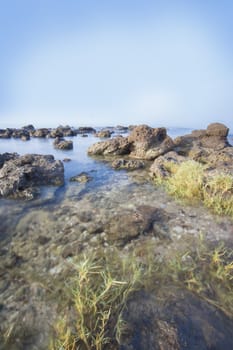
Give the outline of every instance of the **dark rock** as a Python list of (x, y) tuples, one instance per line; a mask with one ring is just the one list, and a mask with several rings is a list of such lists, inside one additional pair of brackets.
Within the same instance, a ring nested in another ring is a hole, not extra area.
[(35, 129), (35, 127), (31, 124), (24, 126), (21, 128), (29, 132), (32, 131), (36, 130)]
[(86, 173), (84, 172), (83, 172), (79, 174), (70, 178), (70, 181), (73, 182), (77, 182), (84, 183), (88, 182), (92, 180), (92, 177)]
[(71, 136), (75, 136), (77, 135), (77, 131), (75, 131), (72, 127), (68, 126), (60, 126), (56, 128), (51, 130), (49, 136), (53, 138), (60, 137)]
[(112, 167), (116, 169), (123, 169), (132, 170), (141, 169), (145, 167), (145, 163), (141, 160), (133, 160), (121, 159), (117, 159), (112, 162)]
[(37, 238), (36, 242), (37, 240), (38, 244), (43, 245), (47, 244), (51, 239), (50, 237), (46, 237), (46, 236), (41, 235)]
[(213, 349), (220, 350), (228, 350), (233, 349), (233, 340), (232, 335), (233, 321), (215, 306), (208, 304), (208, 302), (189, 292), (174, 291), (172, 296), (166, 297), (166, 303), (162, 303), (154, 294), (143, 292), (136, 293), (127, 304), (123, 314), (123, 318), (127, 325), (127, 330), (126, 334), (122, 336), (120, 350), (180, 350), (184, 349), (195, 350), (209, 350)]
[(13, 131), (12, 129), (0, 129), (0, 138), (6, 139), (11, 138)]
[(104, 231), (106, 232), (108, 242), (114, 242), (119, 245), (124, 245), (137, 238), (141, 235), (156, 234), (154, 231), (154, 223), (162, 225), (169, 220), (168, 215), (161, 209), (143, 205), (136, 208), (136, 210), (125, 210), (119, 217), (119, 213), (116, 217), (113, 216), (111, 220), (107, 223)]
[(77, 129), (77, 133), (80, 134), (95, 134), (96, 132), (96, 130), (94, 128), (90, 127), (80, 127)]
[(15, 153), (3, 153), (5, 154), (0, 154), (0, 167), (1, 169), (3, 165), (6, 161), (14, 159), (19, 158), (19, 154)]
[(52, 155), (40, 155), (30, 154), (14, 158), (4, 162), (3, 166), (0, 170), (0, 195), (4, 197), (21, 198), (30, 198), (34, 196), (36, 186), (47, 185), (52, 185), (59, 186), (64, 184), (64, 167), (62, 161), (56, 161)]
[(62, 138), (58, 137), (56, 137), (53, 143), (54, 147), (54, 148), (64, 150), (69, 150), (73, 149), (73, 141), (69, 140), (66, 140)]
[(24, 141), (30, 140), (30, 136), (29, 131), (28, 131), (24, 129), (15, 129), (12, 134), (12, 137), (17, 138), (19, 138)]
[(63, 162), (70, 162), (72, 160), (69, 158), (65, 158), (64, 157)]

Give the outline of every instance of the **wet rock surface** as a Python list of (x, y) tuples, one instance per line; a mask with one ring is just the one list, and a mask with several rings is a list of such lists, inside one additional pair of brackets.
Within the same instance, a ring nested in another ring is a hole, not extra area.
[(36, 155), (30, 154), (19, 157), (17, 154), (10, 155), (4, 154), (1, 157), (4, 162), (0, 170), (0, 195), (3, 197), (20, 198), (31, 199), (36, 195), (37, 191), (36, 187), (44, 185), (52, 185), (59, 186), (64, 184), (64, 168), (61, 161), (56, 161), (52, 155)]
[(191, 293), (182, 291), (177, 291), (175, 296), (167, 295), (167, 300), (162, 303), (153, 295), (143, 292), (138, 293), (128, 302), (124, 317), (127, 323), (127, 334), (121, 342), (120, 350), (164, 350), (182, 350), (184, 349), (195, 350), (199, 349), (206, 350), (216, 349), (221, 350), (232, 349), (233, 345), (232, 333), (233, 321), (215, 307)]

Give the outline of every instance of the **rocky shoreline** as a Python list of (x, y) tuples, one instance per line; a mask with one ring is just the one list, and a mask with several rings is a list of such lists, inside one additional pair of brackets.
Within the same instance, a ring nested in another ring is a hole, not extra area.
[[(148, 258), (148, 250), (162, 265), (182, 253), (182, 260), (190, 265), (202, 235), (210, 248), (215, 247), (222, 241), (226, 247), (233, 248), (233, 223), (231, 217), (214, 215), (200, 204), (192, 205), (177, 202), (159, 187), (154, 185), (152, 180), (158, 177), (167, 178), (166, 162), (170, 161), (178, 164), (190, 159), (205, 164), (207, 173), (219, 171), (232, 175), (233, 163), (233, 148), (227, 141), (228, 129), (223, 125), (215, 123), (200, 131), (174, 139), (168, 136), (165, 128), (151, 128), (144, 125), (131, 128), (131, 133), (124, 137), (112, 137), (90, 146), (88, 152), (97, 161), (117, 169), (131, 170), (126, 172), (114, 172), (111, 180), (95, 188), (91, 187), (94, 182), (94, 172), (80, 173), (73, 177), (65, 190), (64, 198), (57, 204), (46, 206), (40, 205), (30, 208), (29, 202), (21, 201), (22, 210), (17, 201), (4, 202), (4, 210), (0, 208), (1, 227), (0, 266), (0, 310), (1, 350), (16, 350), (47, 349), (54, 323), (65, 301), (63, 290), (65, 285), (74, 272), (70, 262), (84, 254), (88, 256), (99, 254), (114, 256), (116, 250), (120, 258), (132, 254), (145, 265)], [(232, 348), (233, 319), (218, 307), (202, 297), (181, 285), (164, 285), (155, 280), (149, 290), (144, 289), (131, 296), (124, 313), (124, 318), (128, 328), (120, 344), (116, 344), (110, 349), (131, 350), (155, 350), (209, 349), (227, 350)], [(16, 154), (4, 154), (0, 158), (0, 187), (2, 197), (30, 199), (41, 185), (64, 186), (64, 169), (63, 162), (55, 160), (53, 156), (31, 155), (20, 156)], [(55, 135), (59, 138), (67, 135)], [(88, 133), (86, 128), (82, 134)]]

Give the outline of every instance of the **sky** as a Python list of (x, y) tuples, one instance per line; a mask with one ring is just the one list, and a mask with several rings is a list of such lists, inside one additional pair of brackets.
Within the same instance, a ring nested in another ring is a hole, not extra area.
[(142, 124), (147, 124), (152, 126), (204, 128), (211, 122), (222, 122), (233, 130), (233, 1), (223, 0), (185, 0), (153, 0), (0, 0), (0, 127), (21, 126), (31, 123), (38, 127), (44, 126), (49, 127), (68, 124), (73, 126), (90, 125), (94, 126)]

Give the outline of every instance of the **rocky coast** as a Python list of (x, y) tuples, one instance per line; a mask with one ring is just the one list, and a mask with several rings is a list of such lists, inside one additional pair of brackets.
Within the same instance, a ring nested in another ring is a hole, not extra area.
[[(91, 127), (74, 129), (68, 126), (54, 129), (36, 129), (31, 125), (18, 129), (0, 130), (0, 138), (15, 138), (20, 142), (37, 138), (51, 139), (56, 145), (68, 138), (69, 145), (72, 137), (73, 144), (66, 149), (62, 147), (58, 150), (61, 159), (55, 160), (54, 155), (4, 153), (0, 154), (0, 212), (1, 224), (0, 249), (0, 350), (31, 349), (50, 349), (51, 339), (56, 336), (54, 326), (61, 315), (68, 314), (71, 319), (75, 316), (66, 288), (75, 273), (74, 262), (82, 257), (98, 257), (106, 262), (108, 256), (122, 260), (126, 257), (134, 258), (143, 270), (144, 277), (125, 303), (121, 314), (126, 328), (119, 337), (115, 337), (114, 315), (106, 327), (106, 334), (112, 339), (100, 349), (141, 350), (145, 349), (172, 350), (185, 349), (224, 350), (233, 349), (233, 312), (232, 308), (233, 278), (232, 257), (233, 239), (233, 215), (220, 215), (204, 205), (204, 200), (184, 201), (176, 198), (165, 191), (164, 185), (173, 173), (173, 169), (188, 161), (196, 162), (202, 166), (206, 187), (209, 192), (208, 181), (218, 174), (233, 177), (233, 148), (228, 139), (228, 127), (219, 123), (212, 123), (204, 130), (200, 130), (172, 139), (165, 128), (152, 128), (146, 125), (134, 126), (126, 129), (122, 127), (104, 129), (101, 134)], [(84, 143), (88, 166), (77, 163), (76, 170), (70, 171), (76, 163), (72, 152)], [(222, 196), (227, 199), (233, 199), (233, 188), (228, 186)], [(210, 269), (209, 281), (204, 281), (207, 275), (207, 265)], [(65, 177), (68, 168), (73, 176)], [(154, 271), (147, 279), (148, 270)], [(103, 140), (96, 143), (96, 136)], [(82, 344), (80, 349), (89, 349)], [(70, 162), (64, 161), (68, 155)]]

